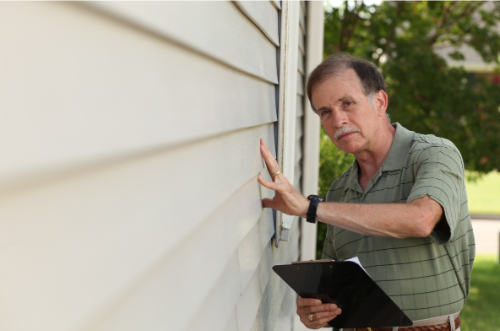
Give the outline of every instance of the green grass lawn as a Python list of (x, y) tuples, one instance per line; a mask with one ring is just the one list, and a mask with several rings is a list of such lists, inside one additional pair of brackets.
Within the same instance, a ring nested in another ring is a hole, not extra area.
[(461, 330), (464, 331), (500, 330), (500, 267), (497, 254), (477, 254), (474, 264), (471, 281), (471, 287), (469, 296), (465, 306), (461, 313), (461, 317), (462, 321)]
[(494, 171), (484, 176), (475, 182), (466, 181), (466, 185), (468, 200), (469, 210), (471, 214), (496, 214), (500, 215), (500, 173)]

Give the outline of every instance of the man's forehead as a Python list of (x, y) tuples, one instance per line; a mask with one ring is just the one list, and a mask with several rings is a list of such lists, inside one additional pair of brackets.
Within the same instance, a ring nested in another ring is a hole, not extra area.
[(362, 93), (364, 94), (359, 78), (354, 70), (349, 68), (342, 73), (329, 78), (315, 86), (312, 91), (312, 95), (313, 99), (322, 99), (327, 98), (331, 100), (332, 98), (340, 100), (345, 97), (350, 95), (350, 96)]

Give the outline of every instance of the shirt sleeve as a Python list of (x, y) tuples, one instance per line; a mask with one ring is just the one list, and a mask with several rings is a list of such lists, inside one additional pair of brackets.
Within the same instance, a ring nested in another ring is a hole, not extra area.
[(416, 162), (417, 167), (414, 168), (415, 183), (408, 197), (407, 202), (417, 199), (426, 195), (437, 202), (443, 207), (444, 213), (449, 229), (442, 227), (436, 227), (432, 232), (430, 236), (437, 244), (446, 244), (452, 239), (459, 219), (461, 206), (461, 195), (464, 190), (464, 168), (462, 159), (456, 147), (443, 145), (433, 145), (423, 149), (418, 155)]

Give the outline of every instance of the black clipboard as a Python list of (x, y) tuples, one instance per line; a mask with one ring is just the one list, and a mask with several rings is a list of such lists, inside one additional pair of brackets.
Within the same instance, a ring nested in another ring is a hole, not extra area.
[(322, 261), (295, 262), (289, 265), (275, 265), (273, 269), (298, 295), (304, 298), (313, 298), (318, 299), (325, 303), (335, 303), (343, 312), (327, 324), (333, 327), (340, 328), (345, 328), (411, 326), (412, 322), (404, 313), (390, 298), (370, 277), (357, 263), (348, 261)]

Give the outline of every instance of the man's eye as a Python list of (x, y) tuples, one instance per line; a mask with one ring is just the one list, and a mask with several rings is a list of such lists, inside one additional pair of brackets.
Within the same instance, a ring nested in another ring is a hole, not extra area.
[(349, 106), (353, 103), (351, 101), (347, 101), (343, 104), (346, 106)]

